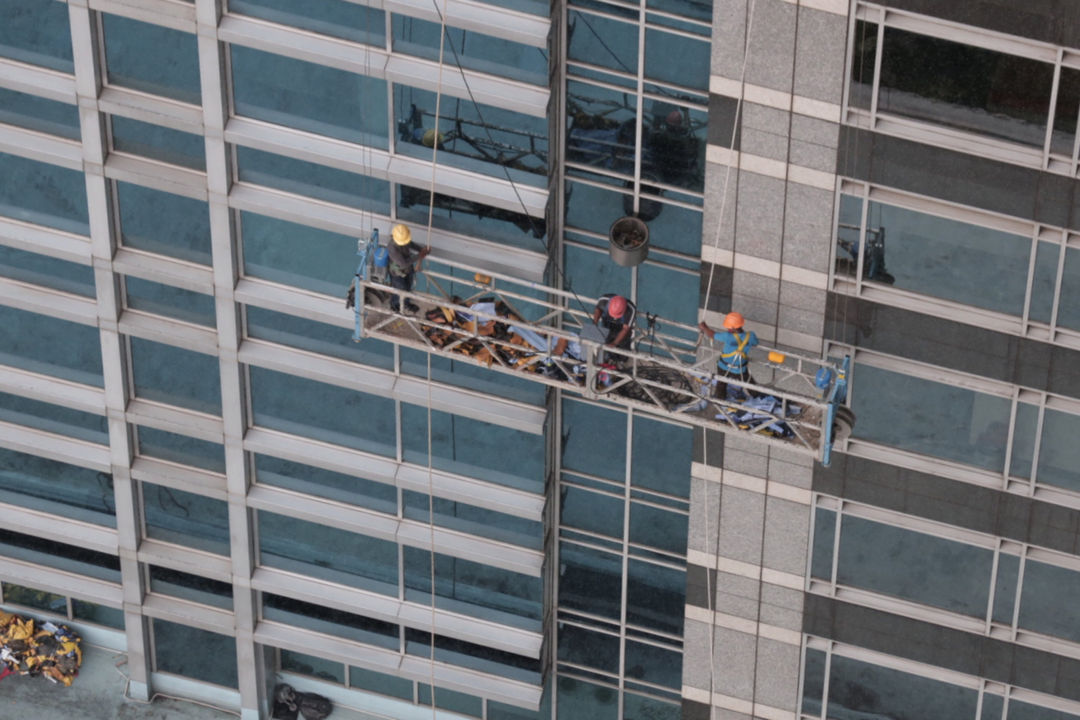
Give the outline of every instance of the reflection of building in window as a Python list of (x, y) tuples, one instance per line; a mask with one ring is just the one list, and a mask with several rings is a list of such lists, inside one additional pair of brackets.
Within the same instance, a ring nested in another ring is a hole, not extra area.
[[(441, 193), (434, 193), (434, 206), (451, 214), (457, 212), (472, 215), (481, 220), (486, 218), (511, 223), (523, 232), (530, 232), (537, 238), (543, 238), (546, 233), (546, 221), (542, 218), (534, 218), (528, 215)], [(400, 208), (409, 208), (415, 205), (428, 206), (432, 194), (429, 190), (416, 188), (400, 184)]]
[[(885, 227), (867, 229), (865, 236), (866, 255), (863, 259), (862, 275), (865, 279), (892, 285), (895, 281), (894, 276), (887, 272), (885, 265)], [(854, 276), (858, 265), (859, 257), (863, 245), (858, 226), (841, 223), (838, 227), (836, 269), (837, 273)]]

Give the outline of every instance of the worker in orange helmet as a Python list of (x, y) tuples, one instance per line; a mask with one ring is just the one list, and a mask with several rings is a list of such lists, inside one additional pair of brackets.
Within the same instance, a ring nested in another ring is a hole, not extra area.
[(595, 307), (593, 315), (593, 322), (608, 332), (604, 344), (624, 349), (629, 349), (632, 338), (632, 332), (636, 317), (636, 308), (634, 304), (623, 296), (609, 293), (600, 297)]
[[(717, 361), (718, 374), (720, 378), (728, 378), (737, 379), (742, 383), (756, 384), (750, 373), (748, 353), (749, 349), (758, 345), (758, 339), (755, 333), (744, 329), (744, 318), (739, 312), (729, 312), (724, 319), (724, 332), (715, 331), (703, 321), (699, 323), (699, 328), (706, 337), (719, 340), (722, 344), (721, 353)], [(718, 396), (724, 400), (727, 396), (727, 383), (719, 382), (717, 389)], [(750, 397), (754, 397), (754, 393), (744, 390)]]

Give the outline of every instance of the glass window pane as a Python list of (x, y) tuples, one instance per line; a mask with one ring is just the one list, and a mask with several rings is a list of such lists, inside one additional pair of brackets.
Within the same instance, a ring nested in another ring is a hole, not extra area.
[[(459, 63), (461, 67), (486, 73), (498, 75), (539, 85), (547, 85), (548, 61), (544, 49), (524, 45), (507, 39), (447, 26), (444, 55), (447, 60)], [(440, 24), (404, 15), (392, 14), (393, 50), (438, 62), (440, 43)]]
[[(196, 35), (115, 15), (102, 13), (108, 82), (138, 90), (196, 104), (201, 102)], [(155, 61), (147, 62), (152, 57)]]
[[(542, 611), (542, 580), (538, 578), (436, 553), (434, 563), (436, 606), (450, 611), (525, 628), (539, 630)], [(412, 547), (404, 547), (405, 599), (426, 604), (430, 603), (432, 564), (431, 553)]]
[(988, 693), (984, 693), (982, 709), (979, 720), (1002, 720), (1004, 708), (1004, 700), (1002, 696), (995, 695)]
[(88, 413), (58, 405), (0, 392), (0, 420), (35, 428), (60, 435), (67, 436), (103, 445), (109, 445), (107, 419), (102, 415)]
[(614, 555), (564, 542), (560, 544), (559, 558), (560, 562), (559, 596), (558, 603), (561, 608), (577, 610), (618, 620), (620, 616), (621, 602), (622, 570), (620, 558)]
[(122, 610), (72, 598), (72, 618), (116, 629), (123, 630), (125, 626), (124, 614)]
[(558, 660), (588, 667), (615, 674), (619, 673), (619, 652), (620, 642), (618, 636), (597, 632), (561, 622), (558, 627)]
[(66, 3), (55, 0), (6, 0), (0, 7), (0, 56), (65, 72), (73, 72), (73, 68), (69, 18)]
[[(536, 493), (543, 491), (545, 461), (543, 436), (524, 432), (498, 425), (438, 411), (431, 411), (431, 433), (432, 465), (436, 468)], [(428, 462), (428, 411), (425, 407), (402, 403), (402, 443), (405, 461), (427, 466)]]
[[(882, 204), (871, 201), (868, 214), (867, 254), (863, 261), (865, 278), (922, 294), (1019, 316), (1023, 310), (1031, 245), (1030, 238)], [(861, 250), (857, 244), (851, 251), (856, 256)]]
[(659, 700), (655, 698), (629, 693), (623, 693), (624, 705), (623, 720), (636, 720), (640, 718), (649, 718), (649, 720), (680, 720), (683, 716), (682, 710), (679, 704)]
[(994, 551), (846, 515), (842, 518), (837, 571), (837, 582), (979, 618), (986, 616)]
[(397, 490), (394, 486), (371, 481), (352, 475), (347, 475), (266, 455), (254, 454), (256, 482), (355, 505), (386, 513), (397, 515)]
[(1080, 106), (1080, 70), (1062, 67), (1061, 71), (1054, 117), (1054, 124), (1051, 134), (1051, 152), (1071, 157), (1076, 137), (1078, 110)]
[(237, 688), (237, 660), (235, 638), (200, 629), (173, 623), (156, 618), (152, 620), (155, 658), (154, 668), (160, 672), (174, 673), (213, 684)]
[(568, 115), (567, 160), (632, 176), (636, 153), (636, 129), (637, 117), (636, 108), (628, 104), (624, 93), (574, 80), (567, 83), (568, 101), (567, 111)]
[(1039, 242), (1037, 246), (1033, 281), (1032, 282), (1029, 318), (1034, 321), (1048, 324), (1051, 320), (1053, 298), (1059, 261), (1060, 247), (1057, 243)]
[(89, 576), (110, 582), (119, 583), (121, 579), (119, 559), (114, 556), (75, 546), (20, 533), (13, 532), (0, 528), (0, 553), (4, 557), (22, 560), (30, 563), (60, 570)]
[(216, 327), (215, 302), (213, 296), (186, 290), (130, 276), (124, 276), (126, 293), (126, 306), (131, 309), (154, 313), (205, 326)]
[[(609, 292), (617, 293), (629, 297), (631, 285), (631, 270), (611, 262), (608, 252), (580, 247), (566, 242), (563, 264), (567, 285), (582, 296), (598, 297)], [(586, 307), (581, 309), (586, 312), (591, 312), (592, 308)]]
[(164, 567), (149, 566), (149, 590), (194, 602), (227, 609), (233, 609), (233, 592), (230, 584)]
[(578, 679), (559, 675), (558, 680), (558, 704), (557, 717), (561, 720), (618, 720), (618, 700), (619, 694), (616, 689), (591, 683)]
[(624, 412), (568, 399), (563, 401), (563, 468), (590, 474), (621, 483), (625, 481), (627, 419)]
[(1019, 558), (1017, 556), (1001, 553), (998, 562), (998, 569), (995, 584), (992, 620), (997, 623), (1012, 626), (1016, 597), (1016, 592), (1018, 580)]
[(564, 484), (561, 492), (560, 521), (562, 525), (596, 533), (621, 540), (623, 536), (624, 499), (593, 492)]
[(228, 8), (230, 12), (248, 15), (330, 36), (383, 47), (385, 43), (385, 17), (382, 11), (355, 4), (346, 0), (321, 0), (317, 3), (307, 3), (299, 7), (291, 0), (229, 0)]
[(430, 513), (429, 495), (403, 490), (403, 514), (407, 518), (427, 523), (432, 518), (435, 525), (482, 537), (538, 550), (542, 548), (543, 536), (541, 523), (494, 511), (478, 506), (436, 497), (434, 515)]
[(384, 648), (399, 649), (399, 629), (397, 625), (326, 607), (286, 597), (263, 592), (263, 619), (281, 622), (322, 633), (334, 637), (341, 637)]
[(118, 181), (116, 187), (122, 243), (126, 246), (141, 249), (207, 265), (211, 264), (210, 226), (208, 206), (205, 202)]
[(570, 41), (567, 52), (569, 59), (603, 67), (620, 72), (636, 75), (638, 64), (639, 28), (636, 23), (630, 23), (605, 16), (571, 10), (568, 19)]
[(426, 228), (431, 213), (433, 227), (534, 251), (545, 251), (546, 224), (544, 218), (534, 218), (523, 213), (492, 206), (472, 200), (467, 200), (440, 193), (435, 193), (435, 209), (430, 213), (431, 190), (399, 184), (398, 191), (397, 216), (402, 220)]
[(1018, 403), (1015, 422), (1009, 473), (1013, 476), (1027, 479), (1031, 479), (1034, 451), (1035, 437), (1038, 426), (1038, 410), (1037, 406), (1025, 403)]
[(678, 35), (651, 28), (645, 30), (645, 77), (681, 86), (704, 90), (708, 87), (710, 59), (710, 45), (708, 41), (692, 39), (684, 35)]
[(345, 668), (344, 664), (301, 653), (282, 649), (280, 653), (280, 667), (282, 671), (293, 672), (344, 685)]
[(688, 525), (688, 516), (684, 513), (675, 512), (632, 501), (630, 509), (630, 525), (629, 542), (644, 545), (677, 554), (685, 554), (686, 550)]
[(113, 115), (111, 119), (113, 149), (118, 152), (130, 153), (143, 156), (164, 162), (201, 170), (206, 169), (204, 140), (201, 136), (127, 118)]
[(805, 652), (805, 658), (803, 678), (803, 690), (801, 710), (803, 714), (820, 718), (822, 701), (824, 690), (824, 680), (826, 660), (826, 654), (821, 651), (807, 648)]
[(220, 473), (225, 473), (225, 458), (223, 445), (147, 427), (138, 427), (138, 454), (181, 464), (188, 465)]
[(867, 366), (862, 364), (857, 368), (853, 396), (853, 409), (859, 419), (853, 433), (858, 438), (931, 456), (969, 464), (999, 473), (1004, 467), (1005, 446), (1000, 441), (999, 427), (1008, 425), (1012, 405), (1008, 399), (975, 392), (958, 386), (935, 382)]
[[(644, 313), (652, 313), (662, 319), (693, 325), (698, 311), (694, 307), (702, 290), (699, 286), (700, 277), (698, 271), (688, 272), (661, 265), (646, 262), (638, 266), (638, 290), (636, 299), (639, 310), (639, 323), (637, 336), (644, 340), (648, 333)], [(661, 330), (671, 332), (672, 328), (664, 328), (661, 321)]]
[(351, 330), (314, 321), (309, 318), (275, 312), (252, 306), (246, 306), (246, 327), (248, 336), (350, 361), (358, 362), (385, 369), (393, 369), (393, 344), (373, 338), (367, 338), (358, 343), (353, 341)]
[(874, 717), (954, 719), (975, 717), (978, 691), (835, 655), (832, 659), (828, 695), (828, 717), (870, 716)]
[(1080, 715), (1070, 713), (1016, 700), (1010, 699), (1008, 707), (1008, 720), (1080, 720)]
[(398, 591), (398, 559), (397, 545), (392, 542), (259, 510), (259, 560), (261, 564), (390, 595), (396, 596)]
[(1075, 601), (1080, 595), (1080, 573), (1061, 567), (1028, 559), (1025, 564), (1018, 622), (1020, 628), (1080, 643), (1080, 605)]
[(881, 85), (878, 101), (879, 110), (953, 127), (1041, 148), (1046, 134), (1053, 72), (1051, 64), (886, 27), (881, 68)]
[(343, 293), (351, 280), (358, 262), (356, 255), (356, 238), (248, 212), (240, 212), (245, 274), (276, 282), (336, 296)]
[[(103, 387), (100, 336), (97, 328), (0, 305), (0, 363), (33, 372), (40, 373), (84, 384)], [(65, 352), (57, 352), (57, 348), (63, 348)]]
[(223, 555), (229, 555), (229, 529), (227, 504), (223, 501), (163, 486), (142, 482), (143, 510), (146, 533), (147, 537)]
[(238, 176), (240, 181), (253, 183), (342, 205), (359, 208), (368, 212), (390, 215), (389, 183), (358, 174), (244, 147), (237, 147)]
[(2, 600), (5, 605), (16, 605), (48, 612), (67, 617), (67, 597), (53, 593), (7, 582), (0, 583), (0, 592), (2, 592)]
[(1036, 478), (1037, 482), (1080, 492), (1080, 448), (1076, 441), (1080, 434), (1080, 416), (1074, 415), (1056, 410), (1046, 409), (1043, 420), (1042, 439), (1040, 444), (1038, 465)]
[(676, 650), (664, 648), (653, 645), (626, 640), (626, 677), (665, 686), (674, 689), (681, 688), (682, 672), (682, 654)]
[(85, 180), (82, 173), (53, 165), (0, 152), (0, 215), (81, 235), (89, 235), (88, 215)]
[(24, 282), (89, 297), (96, 297), (93, 267), (50, 257), (0, 244), (0, 275)]
[(872, 86), (877, 48), (878, 25), (857, 19), (854, 34), (854, 48), (852, 56), (851, 79), (849, 94), (849, 104), (855, 107), (869, 110), (871, 106)]
[[(435, 662), (444, 662), (476, 670), (512, 680), (516, 680), (536, 685), (540, 685), (540, 665), (537, 660), (446, 637), (435, 635)], [(431, 658), (430, 634), (420, 631), (406, 628), (406, 651), (409, 654), (427, 659)]]
[[(437, 161), (441, 164), (504, 178), (508, 175), (516, 182), (541, 187), (547, 184), (548, 127), (545, 119), (487, 105), (464, 102), (450, 102), (444, 98), (438, 106), (440, 139)], [(399, 116), (397, 129), (399, 141), (395, 149), (400, 153), (430, 161), (433, 157), (436, 99), (436, 93), (398, 84), (394, 84), (394, 102)]]
[(1080, 248), (1068, 248), (1065, 252), (1065, 261), (1062, 277), (1057, 321), (1060, 326), (1074, 330), (1080, 330)]
[[(77, 106), (48, 99), (0, 87), (0, 122), (14, 125), (36, 131), (57, 135), (79, 141), (81, 136), (79, 115)], [(0, 55), (4, 51), (2, 38), (0, 40)], [(46, 5), (39, 0), (38, 5)], [(55, 5), (59, 3), (48, 3)]]
[(382, 80), (232, 44), (230, 51), (235, 109), (237, 114), (331, 137), (386, 149), (388, 144), (386, 83)]
[(349, 667), (349, 683), (350, 687), (406, 700), (411, 702), (413, 698), (413, 684), (410, 680), (353, 666)]
[[(437, 687), (434, 694), (434, 703), (435, 707), (447, 710), (460, 714), (479, 718), (483, 716), (483, 698)], [(417, 683), (418, 703), (427, 706), (432, 706), (432, 697), (431, 686), (425, 683)]]
[(673, 634), (682, 634), (685, 611), (685, 598), (686, 576), (685, 571), (636, 560), (630, 558), (627, 568), (627, 607), (626, 618), (628, 623)]
[(835, 532), (836, 512), (816, 507), (815, 511), (813, 545), (811, 563), (811, 577), (831, 582), (835, 539)]
[(387, 456), (394, 456), (396, 452), (395, 408), (393, 400), (257, 367), (249, 367), (254, 424), (261, 426)]
[(170, 404), (216, 415), (221, 415), (220, 373), (216, 357), (131, 336), (130, 341), (133, 379), (136, 396), (146, 399)]

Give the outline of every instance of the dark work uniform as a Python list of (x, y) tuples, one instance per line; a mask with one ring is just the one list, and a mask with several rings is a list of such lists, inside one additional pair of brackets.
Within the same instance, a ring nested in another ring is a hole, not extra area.
[[(601, 311), (599, 323), (601, 327), (607, 330), (605, 344), (612, 343), (625, 326), (633, 327), (636, 317), (636, 307), (633, 302), (627, 300), (627, 307), (621, 318), (614, 318), (608, 314), (608, 303), (616, 294), (609, 293), (600, 297), (597, 304)], [(618, 347), (629, 350), (633, 335), (631, 331)]]
[[(391, 242), (388, 246), (390, 283), (393, 288), (408, 291), (413, 289), (416, 267), (421, 258), (416, 245), (412, 243), (404, 246)], [(400, 310), (400, 298), (399, 294), (392, 294), (390, 302), (391, 309), (396, 312)], [(406, 307), (412, 309), (413, 302), (408, 301)]]

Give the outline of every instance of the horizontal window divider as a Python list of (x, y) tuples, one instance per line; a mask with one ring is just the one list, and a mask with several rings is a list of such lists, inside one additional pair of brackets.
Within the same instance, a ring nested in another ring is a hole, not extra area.
[(95, 299), (35, 285), (0, 276), (0, 304), (18, 309), (45, 315), (84, 325), (98, 326), (98, 316)]
[(218, 354), (218, 345), (217, 330), (145, 312), (131, 309), (124, 309), (119, 319), (118, 328), (121, 333), (188, 350), (214, 355)]
[(115, 529), (75, 520), (67, 517), (7, 503), (0, 503), (0, 517), (4, 517), (4, 529), (83, 548), (110, 555), (119, 555), (117, 533)]
[[(490, 700), (538, 711), (543, 690), (541, 686), (504, 678), (500, 676), (473, 671), (453, 665), (436, 662), (434, 678), (438, 687), (474, 695), (481, 695)], [(402, 658), (401, 673), (407, 677), (423, 682), (431, 682), (432, 663), (429, 658), (407, 655)]]
[(1015, 385), (984, 377), (953, 370), (913, 360), (898, 357), (860, 348), (855, 348), (855, 383), (857, 383), (857, 369), (859, 364), (965, 389), (985, 394), (1012, 399)]
[(432, 381), (429, 385), (426, 379), (397, 375), (392, 372), (367, 367), (361, 364), (329, 357), (260, 340), (246, 339), (240, 345), (238, 356), (240, 362), (258, 367), (262, 367), (345, 388), (411, 403), (423, 407), (430, 403), (432, 409), (516, 429), (538, 435), (543, 434), (546, 409)]
[[(486, 2), (471, 2), (467, 0), (443, 0), (439, 5), (445, 18), (446, 24), (455, 28), (470, 30), (510, 40), (546, 50), (551, 23), (548, 18), (500, 7)], [(433, 22), (440, 22), (439, 14), (428, 0), (384, 0), (382, 7), (386, 10), (424, 19)]]
[(1003, 474), (991, 472), (949, 461), (920, 455), (857, 439), (850, 439), (844, 452), (852, 455), (903, 467), (919, 472), (943, 477), (969, 483), (996, 490), (1002, 490), (1004, 486)]
[[(357, 476), (426, 494), (429, 490), (429, 469), (424, 466), (395, 461), (394, 459), (263, 428), (256, 427), (248, 429), (243, 442), (244, 450), (311, 465), (336, 472)], [(482, 496), (485, 508), (531, 520), (542, 521), (544, 496), (442, 471), (432, 468), (430, 478), (430, 489), (435, 496), (468, 504)]]
[[(984, 619), (968, 616), (870, 591), (839, 584), (834, 594), (838, 600), (871, 608), (967, 632), (983, 635), (988, 634), (988, 625)], [(986, 584), (989, 588), (989, 577)]]
[(75, 596), (79, 599), (119, 609), (123, 603), (123, 592), (120, 584), (85, 576), (15, 559), (0, 556), (0, 580), (17, 584), (30, 582), (35, 588), (58, 594)]
[(149, 686), (153, 688), (154, 693), (183, 698), (192, 702), (201, 702), (217, 708), (241, 708), (241, 696), (238, 690), (207, 682), (196, 680), (171, 673), (154, 671), (150, 673)]
[[(1054, 63), (1057, 58), (1056, 48), (1048, 44), (974, 26), (885, 7), (885, 26), (894, 28), (999, 52)], [(871, 15), (867, 20), (877, 22)]]
[(53, 229), (5, 217), (0, 216), (0, 244), (88, 266), (92, 264), (92, 250), (89, 237)]
[(226, 480), (224, 475), (181, 465), (148, 457), (141, 456), (134, 459), (131, 468), (131, 475), (133, 479), (182, 491), (189, 492), (223, 501), (227, 500)]
[[(927, 196), (910, 193), (878, 185), (868, 185), (868, 196), (870, 201), (884, 203), (916, 211), (993, 229), (1030, 238), (1035, 231), (1036, 223), (1001, 214), (952, 203)], [(846, 193), (854, 191), (845, 188)]]
[(33, 160), (81, 172), (83, 171), (83, 156), (82, 143), (77, 140), (72, 140), (7, 124), (0, 123), (0, 151)]
[(200, 106), (117, 86), (107, 86), (102, 89), (97, 102), (99, 111), (117, 115), (186, 132), (204, 134), (203, 112)]
[(1080, 557), (1062, 552), (1040, 548), (1035, 546), (1029, 545), (1027, 549), (1027, 559), (1067, 569), (1074, 572), (1080, 573)]
[(109, 13), (190, 33), (196, 32), (196, 14), (194, 3), (178, 2), (166, 0), (102, 0), (88, 0), (88, 5), (92, 10)]
[(1080, 714), (1080, 702), (1067, 700), (1063, 698), (1015, 686), (1011, 686), (1009, 694), (1010, 700), (1027, 702), (1073, 714)]
[(178, 407), (155, 401), (136, 398), (129, 401), (126, 410), (126, 422), (176, 433), (212, 442), (222, 443), (224, 438), (224, 423), (219, 416)]
[(180, 546), (149, 538), (143, 538), (139, 544), (137, 552), (138, 561), (185, 572), (232, 584), (237, 578), (233, 578), (231, 558), (184, 546)]
[(1036, 482), (1032, 496), (1038, 500), (1064, 506), (1076, 510), (1080, 510), (1080, 493)]
[(1056, 395), (1047, 394), (1046, 408), (1074, 414), (1080, 414), (1080, 399)]
[(77, 103), (74, 75), (21, 62), (8, 58), (0, 58), (0, 87), (43, 97), (49, 99), (74, 105)]
[[(307, 199), (297, 195), (246, 183), (234, 183), (229, 196), (230, 208), (254, 212), (343, 234), (368, 236), (372, 227), (378, 227), (387, 234), (394, 221), (388, 217), (323, 201)], [(420, 244), (430, 244), (435, 252), (432, 260), (456, 262), (474, 268), (510, 275), (532, 281), (543, 281), (547, 260), (545, 253), (522, 249), (435, 229), (428, 233), (425, 227), (412, 225), (413, 239)]]
[(341, 298), (298, 288), (252, 277), (242, 277), (237, 283), (234, 293), (236, 302), (282, 313), (304, 318), (345, 329), (352, 329), (355, 324), (355, 315), (351, 310), (343, 309)]
[(106, 415), (104, 389), (11, 367), (0, 365), (0, 391), (55, 404), (97, 415)]
[(542, 640), (541, 633), (483, 620), (436, 608), (433, 613), (430, 605), (402, 600), (393, 597), (340, 584), (307, 577), (294, 572), (259, 566), (255, 571), (252, 580), (252, 588), (295, 599), (425, 631), (431, 631), (433, 620), (435, 633), (529, 657), (538, 658)]
[(142, 614), (148, 617), (164, 620), (187, 626), (191, 626), (234, 637), (236, 624), (234, 614), (231, 610), (204, 605), (178, 598), (166, 596), (149, 591), (144, 597), (141, 607)]
[(1043, 155), (1041, 149), (997, 140), (987, 136), (952, 129), (926, 122), (889, 115), (879, 112), (873, 124), (872, 131), (929, 145), (1031, 168), (1043, 169)]
[(126, 248), (119, 248), (113, 258), (113, 271), (191, 291), (210, 295), (214, 295), (214, 281), (213, 270), (207, 266), (136, 249)]
[(102, 472), (110, 473), (112, 469), (110, 447), (76, 439), (70, 437), (5, 422), (0, 422), (0, 447), (32, 454)]
[(988, 535), (946, 523), (939, 522), (845, 499), (840, 499), (844, 515), (856, 517), (893, 526), (905, 530), (923, 533), (936, 537), (963, 543), (992, 551), (997, 547), (997, 536)]
[(127, 182), (206, 202), (208, 196), (206, 172), (200, 171), (125, 154), (110, 153), (106, 159), (104, 174), (109, 179)]
[(399, 518), (393, 515), (266, 485), (256, 485), (248, 493), (248, 503), (250, 507), (319, 524), (426, 550), (434, 550), (443, 554), (539, 578), (543, 560), (543, 553), (437, 526), (433, 529), (425, 522)]
[(933, 680), (937, 680), (975, 690), (979, 689), (981, 681), (978, 677), (934, 665), (927, 664), (897, 656), (853, 645), (832, 641), (831, 646), (832, 654), (881, 666)]

